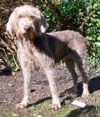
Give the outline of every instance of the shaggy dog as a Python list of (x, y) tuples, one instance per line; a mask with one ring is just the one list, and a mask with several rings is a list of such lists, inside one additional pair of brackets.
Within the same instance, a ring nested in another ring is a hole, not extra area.
[(83, 92), (82, 96), (86, 96), (89, 94), (88, 87), (88, 78), (85, 71), (86, 54), (87, 42), (83, 36), (77, 32), (68, 30), (49, 33), (45, 33), (46, 27), (46, 22), (42, 14), (38, 9), (33, 7), (29, 5), (22, 5), (24, 6), (17, 7), (10, 16), (10, 17), (7, 24), (7, 30), (11, 35), (15, 36), (18, 42), (18, 51), (17, 53), (19, 61), (20, 62), (23, 73), (24, 79), (24, 96), (22, 102), (19, 104), (17, 104), (17, 108), (21, 108), (26, 107), (29, 103), (30, 86), (31, 76), (32, 69), (37, 69), (35, 70), (43, 69), (45, 72), (48, 79), (52, 96), (53, 101), (52, 103), (52, 107), (55, 111), (56, 110), (62, 107), (61, 106), (58, 94), (57, 95), (57, 90), (54, 79), (54, 66), (55, 64), (60, 62), (61, 61), (65, 63), (72, 76), (74, 84), (74, 92), (78, 92), (77, 85), (77, 79), (78, 79), (77, 75), (75, 71), (75, 63), (76, 63), (82, 76), (83, 82)]

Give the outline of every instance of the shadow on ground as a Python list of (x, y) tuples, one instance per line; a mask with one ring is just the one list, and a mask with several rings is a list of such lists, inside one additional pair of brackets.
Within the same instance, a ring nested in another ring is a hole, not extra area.
[[(96, 77), (89, 80), (89, 92), (92, 93), (98, 90), (100, 90), (100, 77)], [(79, 92), (77, 96), (79, 96), (77, 97), (81, 96), (82, 92), (83, 92), (82, 83), (83, 82), (79, 82), (78, 85)], [(73, 87), (69, 89), (67, 89), (59, 95), (61, 95), (61, 98), (65, 93), (73, 88)]]
[[(65, 117), (100, 117), (100, 115), (98, 107), (92, 106), (87, 106), (84, 108), (77, 109), (72, 111), (66, 116)], [(85, 115), (86, 115), (87, 116), (85, 116)]]
[(12, 70), (8, 68), (7, 68), (0, 70), (0, 76), (12, 75)]
[[(96, 92), (95, 91), (100, 90), (100, 77), (95, 77), (95, 78), (90, 79), (90, 81), (89, 81), (89, 91), (90, 91), (90, 93)], [(37, 105), (43, 103), (45, 101), (52, 99), (51, 95), (50, 97), (46, 97), (46, 98), (41, 99), (37, 101), (35, 103), (29, 105), (30, 108), (32, 105)], [(79, 89), (79, 92), (78, 94), (77, 97), (80, 97), (82, 93), (83, 89), (82, 89), (82, 82), (80, 82), (78, 83), (78, 89)], [(69, 96), (64, 99), (63, 98), (62, 105), (65, 105), (65, 100), (72, 100), (74, 98), (70, 96)], [(60, 97), (64, 97), (67, 91), (68, 92), (68, 90), (70, 90), (70, 89), (66, 89), (64, 92), (60, 93)], [(93, 108), (91, 106), (87, 106), (85, 109), (80, 109), (80, 110), (84, 110), (84, 111), (90, 109), (90, 108)], [(72, 88), (71, 88), (72, 89)], [(77, 110), (76, 110), (77, 111)], [(70, 117), (70, 116), (69, 117)]]
[[(100, 77), (96, 77), (89, 80), (89, 89), (90, 93), (92, 93), (98, 90), (100, 90)], [(81, 81), (78, 85), (78, 88), (80, 92), (79, 93), (79, 97), (81, 95), (83, 90), (82, 87), (82, 83)]]
[(37, 105), (42, 103), (53, 98), (49, 97), (46, 97), (46, 98), (41, 99), (37, 101), (34, 103), (28, 105), (28, 107), (31, 107), (33, 105)]

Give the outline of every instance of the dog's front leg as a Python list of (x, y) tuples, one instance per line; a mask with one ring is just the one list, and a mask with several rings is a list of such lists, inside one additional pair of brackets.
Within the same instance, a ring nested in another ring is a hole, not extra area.
[(45, 69), (45, 72), (47, 76), (49, 82), (51, 94), (52, 94), (53, 101), (52, 104), (52, 108), (55, 110), (59, 110), (57, 109), (61, 108), (61, 103), (60, 105), (59, 97), (57, 91), (57, 89), (54, 79), (55, 81), (54, 77), (54, 73), (53, 69), (47, 68), (49, 69)]
[(29, 62), (30, 61), (20, 61), (23, 74), (24, 80), (24, 96), (22, 101), (20, 102), (22, 103), (17, 104), (17, 108), (22, 108), (27, 107), (29, 102), (30, 88), (31, 74), (31, 66)]

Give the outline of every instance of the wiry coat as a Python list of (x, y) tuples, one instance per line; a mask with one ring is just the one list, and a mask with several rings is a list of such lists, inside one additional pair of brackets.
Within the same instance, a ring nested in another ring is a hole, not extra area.
[[(29, 89), (31, 77), (31, 73), (34, 69), (38, 70), (40, 69), (44, 69), (48, 79), (53, 100), (52, 107), (52, 108), (56, 110), (61, 107), (57, 92), (57, 89), (54, 80), (54, 66), (55, 64), (60, 62), (61, 61), (65, 63), (69, 70), (72, 76), (74, 83), (74, 92), (77, 92), (77, 75), (75, 71), (75, 63), (76, 63), (81, 73), (83, 81), (83, 94), (81, 95), (85, 96), (89, 94), (88, 87), (88, 79), (85, 71), (85, 67), (87, 46), (87, 42), (83, 36), (77, 32), (68, 30), (49, 33), (44, 33), (46, 28), (46, 22), (43, 16), (39, 10), (31, 6), (26, 5), (16, 8), (14, 11), (11, 15), (7, 24), (7, 29), (9, 33), (15, 35), (17, 40), (18, 40), (18, 58), (23, 72), (24, 80), (24, 97), (21, 103), (16, 106), (19, 108), (25, 107), (28, 105), (30, 89)], [(17, 18), (15, 22), (13, 21), (12, 20), (14, 15), (16, 15), (16, 19)]]

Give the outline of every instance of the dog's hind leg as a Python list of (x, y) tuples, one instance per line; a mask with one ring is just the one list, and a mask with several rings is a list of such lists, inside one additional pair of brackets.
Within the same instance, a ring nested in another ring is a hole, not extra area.
[(74, 60), (75, 60), (79, 70), (82, 76), (83, 84), (83, 90), (82, 97), (87, 97), (89, 95), (88, 82), (88, 78), (85, 70), (86, 68), (86, 53), (82, 54), (84, 55), (79, 55), (79, 54), (75, 52), (74, 55)]
[(51, 94), (52, 94), (53, 101), (52, 104), (52, 108), (55, 110), (59, 110), (57, 109), (61, 108), (61, 103), (60, 105), (59, 97), (57, 91), (57, 87), (56, 87), (54, 75), (55, 75), (54, 72), (53, 67), (52, 69), (50, 68), (46, 68), (45, 71), (47, 77), (49, 82)]
[(82, 60), (82, 63), (78, 61), (77, 60), (77, 65), (82, 76), (83, 84), (83, 90), (82, 97), (87, 97), (89, 95), (88, 82), (88, 77), (87, 77), (85, 69), (86, 69), (85, 66), (84, 60), (80, 59)]
[(73, 58), (69, 58), (64, 60), (66, 65), (66, 66), (71, 74), (71, 75), (73, 79), (74, 87), (71, 91), (73, 93), (77, 93), (78, 91), (77, 81), (78, 77), (75, 71), (75, 64)]

